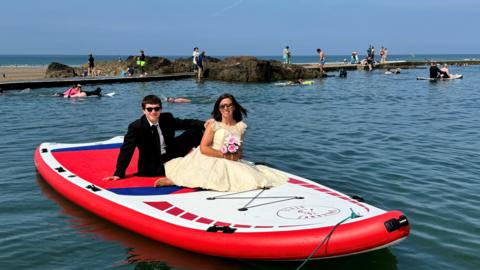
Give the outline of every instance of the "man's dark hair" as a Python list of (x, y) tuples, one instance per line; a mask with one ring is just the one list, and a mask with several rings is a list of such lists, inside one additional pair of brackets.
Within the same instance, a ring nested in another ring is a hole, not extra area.
[(158, 96), (154, 95), (148, 95), (144, 97), (142, 101), (142, 109), (145, 109), (145, 105), (148, 104), (159, 104), (160, 107), (162, 107), (161, 99)]

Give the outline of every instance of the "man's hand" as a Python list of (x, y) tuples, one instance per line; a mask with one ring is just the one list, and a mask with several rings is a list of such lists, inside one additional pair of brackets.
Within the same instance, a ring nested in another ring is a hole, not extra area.
[(204, 124), (204, 128), (206, 129), (208, 125), (210, 125), (214, 123), (215, 121), (215, 119), (211, 118), (207, 120), (206, 120)]

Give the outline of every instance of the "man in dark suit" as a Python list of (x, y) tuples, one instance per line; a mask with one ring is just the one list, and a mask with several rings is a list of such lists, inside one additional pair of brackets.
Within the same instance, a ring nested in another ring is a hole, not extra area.
[(431, 62), (431, 65), (429, 70), (430, 76), (431, 79), (435, 79), (440, 78), (441, 72), (441, 71), (438, 67), (436, 63), (437, 62)]
[[(124, 141), (117, 160), (116, 170), (113, 176), (106, 177), (104, 180), (117, 180), (125, 177), (125, 172), (132, 158), (135, 148), (139, 150), (138, 169), (137, 176), (164, 176), (165, 172), (163, 164), (169, 160), (178, 157), (186, 155), (192, 148), (198, 146), (201, 140), (204, 127), (204, 122), (192, 119), (182, 119), (174, 118), (171, 113), (161, 113), (162, 106), (160, 98), (154, 95), (149, 95), (144, 97), (142, 104), (143, 116), (129, 125), (127, 133), (124, 137)], [(175, 130), (187, 130), (176, 138), (175, 135)]]

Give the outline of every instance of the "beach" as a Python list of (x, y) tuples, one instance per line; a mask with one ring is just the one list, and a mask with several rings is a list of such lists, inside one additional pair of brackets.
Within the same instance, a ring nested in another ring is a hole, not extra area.
[(0, 66), (0, 82), (18, 81), (33, 80), (43, 79), (45, 76), (45, 72), (47, 68), (46, 66), (36, 67), (22, 67)]

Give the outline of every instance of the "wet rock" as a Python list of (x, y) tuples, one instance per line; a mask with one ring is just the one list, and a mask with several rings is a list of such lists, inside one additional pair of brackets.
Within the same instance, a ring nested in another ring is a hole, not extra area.
[(216, 80), (231, 82), (270, 82), (272, 79), (272, 68), (269, 61), (259, 60), (254, 57), (228, 57), (222, 61), (215, 63), (206, 63), (206, 78)]
[(320, 73), (318, 69), (307, 69), (301, 66), (297, 65), (286, 65), (278, 61), (272, 61), (272, 81), (285, 80), (311, 79), (319, 77)]
[(204, 76), (209, 79), (233, 82), (269, 82), (281, 80), (288, 80), (316, 78), (319, 74), (319, 70), (306, 69), (300, 66), (294, 65), (285, 65), (278, 61), (268, 60), (260, 60), (251, 56), (242, 56), (240, 57), (230, 57), (226, 58), (222, 61), (212, 64), (207, 64), (207, 72), (208, 76)]
[(45, 75), (46, 78), (61, 78), (74, 77), (78, 75), (76, 71), (73, 67), (56, 62), (53, 62), (48, 65)]

